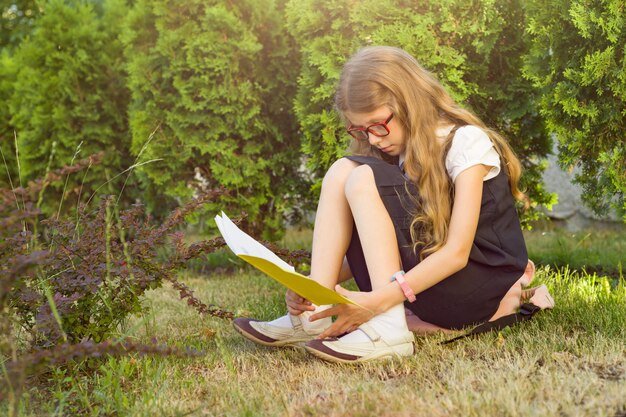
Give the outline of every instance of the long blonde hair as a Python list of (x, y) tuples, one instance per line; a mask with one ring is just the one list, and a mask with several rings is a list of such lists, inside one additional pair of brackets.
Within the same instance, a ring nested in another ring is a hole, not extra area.
[[(527, 197), (521, 192), (518, 185), (522, 170), (521, 164), (504, 138), (494, 131), (486, 127), (482, 121), (472, 113), (456, 104), (433, 75), (426, 70), (409, 54), (398, 48), (383, 46), (374, 46), (361, 49), (350, 58), (343, 68), (335, 98), (336, 108), (345, 120), (345, 113), (369, 113), (383, 106), (389, 107), (394, 112), (394, 121), (401, 124), (406, 135), (405, 162), (405, 172), (418, 189), (417, 208), (411, 223), (411, 234), (414, 251), (420, 250), (421, 259), (443, 247), (447, 239), (453, 199), (453, 186), (445, 167), (445, 156), (450, 145), (451, 137), (443, 142), (437, 139), (436, 130), (440, 127), (448, 125), (460, 126), (473, 125), (480, 127), (488, 134), (501, 158), (504, 170), (508, 176), (511, 192), (514, 197), (528, 205)], [(390, 159), (366, 141), (353, 140), (350, 147), (352, 154), (373, 156), (384, 159)]]

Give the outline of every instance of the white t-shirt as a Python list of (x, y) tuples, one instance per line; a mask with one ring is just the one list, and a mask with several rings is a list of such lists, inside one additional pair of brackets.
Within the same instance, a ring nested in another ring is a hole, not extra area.
[[(445, 163), (448, 174), (454, 183), (458, 175), (463, 171), (475, 165), (482, 164), (491, 168), (482, 180), (486, 181), (495, 177), (501, 172), (500, 157), (487, 134), (479, 127), (472, 125), (467, 125), (461, 127), (456, 131), (446, 158)], [(437, 136), (442, 139), (446, 138), (454, 126), (450, 126), (445, 128), (441, 128), (436, 131)], [(402, 166), (404, 159), (404, 155), (400, 155), (399, 160), (399, 165)]]
[[(465, 170), (473, 166), (481, 164), (491, 168), (488, 173), (484, 176), (483, 181), (486, 181), (495, 177), (500, 173), (501, 166), (499, 156), (493, 144), (488, 136), (481, 128), (471, 125), (467, 125), (461, 127), (456, 131), (446, 158), (445, 163), (448, 174), (454, 183), (458, 175)], [(440, 129), (437, 132), (438, 136), (446, 137), (452, 129), (452, 127)]]

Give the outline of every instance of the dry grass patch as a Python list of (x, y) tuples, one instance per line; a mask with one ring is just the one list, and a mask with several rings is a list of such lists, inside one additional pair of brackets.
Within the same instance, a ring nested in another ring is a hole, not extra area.
[[(444, 346), (439, 344), (443, 336), (417, 337), (417, 354), (410, 358), (353, 366), (327, 364), (298, 349), (272, 349), (254, 345), (235, 332), (229, 321), (215, 318), (202, 318), (192, 309), (178, 302), (174, 290), (159, 290), (149, 294), (149, 314), (128, 323), (127, 332), (141, 339), (155, 337), (160, 341), (179, 346), (192, 346), (207, 353), (198, 359), (154, 358), (127, 358), (106, 360), (95, 377), (72, 381), (69, 388), (53, 388), (52, 398), (42, 403), (33, 400), (42, 396), (31, 390), (23, 415), (59, 414), (60, 395), (65, 395), (63, 410), (79, 410), (86, 415), (173, 416), (558, 416), (626, 416), (626, 291), (622, 282), (616, 287), (597, 277), (542, 269), (537, 278), (549, 286), (557, 301), (557, 308), (517, 327)], [(263, 319), (271, 319), (284, 313), (283, 289), (265, 276), (246, 269), (232, 275), (191, 276), (184, 279), (200, 299), (230, 310)]]
[[(185, 340), (209, 352), (205, 359), (194, 361), (158, 359), (170, 363), (175, 373), (170, 379), (169, 400), (163, 403), (164, 409), (173, 413), (185, 411), (198, 416), (220, 415), (327, 416), (431, 416), (435, 415), (492, 416), (577, 416), (618, 415), (626, 410), (626, 350), (624, 334), (625, 302), (618, 297), (623, 288), (605, 288), (603, 281), (544, 269), (539, 276), (556, 293), (559, 306), (554, 312), (541, 315), (535, 320), (515, 328), (446, 346), (438, 345), (445, 338), (437, 336), (417, 339), (417, 354), (411, 358), (356, 366), (333, 365), (320, 361), (297, 349), (273, 349), (257, 346), (240, 337), (227, 322), (216, 319), (199, 319), (192, 310), (185, 311), (170, 298), (176, 295), (162, 292), (151, 297), (155, 313), (151, 333), (176, 341)], [(283, 313), (282, 300), (283, 289), (265, 277), (248, 271), (234, 275), (207, 278), (191, 277), (187, 280), (201, 298), (262, 319), (271, 319)]]

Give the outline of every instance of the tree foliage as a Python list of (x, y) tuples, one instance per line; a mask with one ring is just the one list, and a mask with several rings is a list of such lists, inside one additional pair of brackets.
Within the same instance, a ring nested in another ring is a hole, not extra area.
[[(68, 165), (80, 155), (92, 154), (105, 149), (106, 153), (103, 165), (94, 168), (83, 184), (82, 192), (85, 196), (133, 162), (128, 159), (128, 131), (125, 111), (128, 99), (121, 59), (122, 55), (121, 43), (117, 39), (120, 22), (126, 11), (123, 1), (112, 0), (96, 4), (78, 2), (71, 4), (61, 0), (51, 0), (42, 7), (41, 16), (34, 22), (32, 31), (10, 55), (3, 55), (3, 70), (13, 77), (11, 88), (0, 88), (3, 93), (11, 93), (7, 99), (8, 115), (4, 114), (2, 133), (4, 145), (13, 139), (13, 128), (16, 132), (20, 158), (21, 173), (25, 181), (43, 176), (46, 171)], [(55, 209), (47, 204), (47, 200), (58, 202), (58, 198), (47, 198), (42, 207), (47, 213)], [(76, 194), (62, 192), (63, 197), (77, 196), (78, 189)]]
[[(0, 61), (0, 146), (15, 186), (20, 165), (23, 184), (77, 158), (105, 149), (105, 162), (91, 171), (80, 192), (61, 194), (57, 185), (46, 192), (58, 194), (42, 200), (42, 209), (51, 213), (48, 201), (57, 201), (60, 195), (75, 199), (81, 191), (86, 197), (105, 182), (136, 163), (139, 182), (123, 191), (127, 202), (140, 196), (152, 214), (162, 215), (201, 188), (225, 187), (230, 192), (205, 208), (212, 214), (220, 210), (248, 213), (246, 228), (267, 237), (280, 230), (285, 217), (297, 216), (316, 199), (309, 191), (312, 171), (316, 191), (322, 173), (345, 151), (348, 139), (331, 104), (342, 63), (361, 46), (386, 43), (409, 51), (441, 80), (453, 97), (509, 139), (526, 169), (522, 184), (535, 203), (550, 205), (553, 198), (541, 187), (542, 158), (551, 149), (549, 132), (557, 134), (563, 167), (582, 166), (578, 180), (585, 188), (584, 198), (598, 212), (612, 204), (625, 209), (626, 167), (624, 129), (626, 82), (624, 72), (624, 5), (618, 0), (591, 3), (581, 0), (560, 0), (548, 4), (535, 0), (410, 1), (406, 0), (275, 0), (199, 1), (50, 0), (2, 2)], [(120, 192), (126, 176), (119, 177), (102, 191)], [(15, 132), (21, 161), (16, 161)], [(0, 185), (10, 185), (3, 171)]]
[(540, 180), (541, 167), (537, 159), (546, 155), (550, 148), (548, 137), (543, 133), (542, 124), (535, 109), (535, 96), (532, 86), (520, 74), (521, 58), (527, 47), (523, 37), (524, 17), (519, 0), (511, 0), (500, 2), (492, 0), (461, 2), (454, 0), (439, 1), (369, 0), (358, 2), (346, 0), (333, 0), (320, 3), (314, 0), (292, 0), (288, 5), (287, 14), (288, 27), (301, 49), (303, 63), (299, 80), (297, 99), (294, 108), (304, 133), (303, 149), (310, 156), (309, 165), (320, 176), (332, 161), (343, 154), (348, 138), (333, 110), (333, 95), (342, 65), (348, 56), (359, 48), (370, 44), (397, 46), (409, 52), (438, 77), (455, 99), (473, 110), (488, 124), (508, 137), (527, 170), (524, 185), (534, 202), (550, 204), (552, 197), (543, 190)]
[(604, 213), (611, 205), (621, 210), (626, 220), (626, 89), (626, 6), (622, 0), (608, 0), (600, 2), (592, 2), (580, 0), (561, 0), (550, 2), (533, 0), (526, 2), (525, 9), (528, 16), (527, 30), (532, 39), (531, 49), (525, 60), (524, 73), (538, 87), (542, 89), (541, 112), (550, 131), (555, 133), (559, 143), (559, 161), (564, 168), (578, 166), (582, 168), (575, 180), (584, 187), (583, 198), (597, 213)]
[(21, 41), (31, 33), (35, 20), (41, 15), (41, 9), (35, 0), (16, 1), (12, 0), (0, 0), (0, 103), (4, 103), (0, 107), (0, 186), (10, 186), (13, 180), (14, 185), (19, 185), (19, 174), (17, 164), (14, 134), (15, 130), (9, 121), (11, 117), (8, 104), (13, 93), (16, 69), (15, 64), (11, 58), (12, 51), (20, 45)]
[(19, 175), (17, 167), (14, 133), (14, 129), (10, 121), (11, 117), (8, 104), (13, 93), (14, 87), (16, 69), (14, 63), (8, 50), (0, 50), (0, 103), (5, 104), (0, 106), (0, 186), (11, 186), (12, 181), (15, 181), (15, 186), (19, 185)]
[(37, 0), (0, 0), (0, 49), (11, 48), (19, 44), (22, 39), (30, 34), (34, 22), (41, 13), (41, 8)]
[(145, 152), (147, 158), (164, 158), (160, 163), (142, 167), (142, 172), (166, 195), (179, 198), (194, 193), (190, 184), (226, 187), (232, 194), (206, 207), (211, 214), (223, 210), (249, 213), (247, 228), (256, 232), (280, 230), (284, 213), (305, 197), (306, 186), (298, 172), (300, 163), (297, 129), (290, 107), (295, 87), (294, 47), (283, 33), (278, 3), (272, 0), (231, 2), (195, 0), (182, 3), (170, 0), (137, 1), (129, 18), (124, 38), (132, 99), (129, 115), (132, 132), (132, 152), (138, 154), (152, 133), (157, 131)]

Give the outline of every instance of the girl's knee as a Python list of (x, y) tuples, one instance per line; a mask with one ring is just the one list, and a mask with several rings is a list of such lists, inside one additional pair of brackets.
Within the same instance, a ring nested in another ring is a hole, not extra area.
[(359, 166), (358, 163), (347, 158), (340, 158), (334, 162), (328, 170), (326, 174), (335, 174), (344, 173), (347, 175), (355, 168)]
[(351, 171), (347, 179), (345, 187), (345, 193), (347, 198), (364, 196), (370, 193), (377, 193), (373, 171), (368, 165), (360, 165)]
[(346, 182), (352, 170), (358, 167), (358, 163), (357, 163), (346, 158), (341, 158), (333, 163), (326, 173), (323, 180), (322, 185), (323, 188), (331, 186), (340, 187), (345, 187)]

